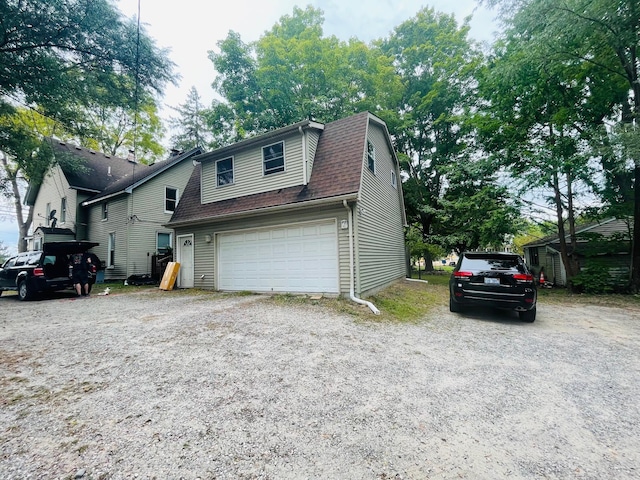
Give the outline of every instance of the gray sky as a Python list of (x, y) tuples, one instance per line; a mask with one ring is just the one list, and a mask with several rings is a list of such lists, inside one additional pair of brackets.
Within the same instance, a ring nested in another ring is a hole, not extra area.
[[(414, 16), (422, 8), (428, 6), (439, 12), (453, 14), (460, 24), (465, 17), (472, 15), (471, 37), (481, 42), (492, 42), (497, 25), (494, 21), (494, 12), (478, 7), (476, 0), (432, 0), (428, 2), (413, 0), (314, 0), (301, 2), (293, 0), (236, 0), (221, 7), (221, 2), (198, 0), (140, 0), (140, 18), (147, 32), (159, 46), (170, 50), (170, 57), (176, 65), (181, 77), (178, 86), (167, 86), (160, 115), (165, 119), (176, 115), (172, 108), (184, 103), (191, 87), (195, 86), (203, 100), (208, 103), (215, 97), (211, 85), (215, 77), (215, 72), (206, 52), (216, 50), (218, 41), (225, 38), (230, 30), (237, 32), (245, 42), (255, 41), (284, 15), (291, 15), (295, 5), (303, 9), (309, 4), (324, 11), (324, 35), (334, 35), (343, 40), (354, 37), (366, 42), (387, 36), (398, 25)], [(3, 199), (0, 203), (0, 241), (12, 251), (16, 251), (18, 231), (12, 203)], [(119, 0), (115, 3), (127, 17), (138, 16), (138, 0)]]

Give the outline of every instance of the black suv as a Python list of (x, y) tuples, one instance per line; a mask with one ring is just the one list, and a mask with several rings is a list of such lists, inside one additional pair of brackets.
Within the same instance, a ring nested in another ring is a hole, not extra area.
[(450, 312), (460, 312), (464, 306), (479, 305), (514, 310), (518, 311), (520, 319), (527, 322), (535, 322), (537, 294), (533, 276), (520, 255), (509, 253), (467, 252), (462, 254), (450, 278)]
[[(17, 291), (20, 300), (27, 300), (39, 293), (61, 290), (73, 287), (69, 265), (69, 255), (77, 253), (84, 253), (93, 247), (100, 244), (86, 241), (45, 242), (41, 251), (22, 252), (8, 259), (0, 269), (0, 294), (4, 291)], [(101, 266), (97, 256), (90, 254), (95, 265)], [(90, 289), (95, 281), (95, 275), (91, 275), (90, 282)]]

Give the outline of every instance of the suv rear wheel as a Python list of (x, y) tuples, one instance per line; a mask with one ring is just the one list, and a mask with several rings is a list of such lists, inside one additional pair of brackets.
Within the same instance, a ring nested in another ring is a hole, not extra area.
[(18, 295), (20, 300), (23, 301), (31, 299), (32, 293), (26, 281), (21, 281), (18, 287)]

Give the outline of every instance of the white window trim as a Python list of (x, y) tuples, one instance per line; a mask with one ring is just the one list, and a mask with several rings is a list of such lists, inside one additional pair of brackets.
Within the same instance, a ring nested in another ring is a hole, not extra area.
[(159, 249), (158, 238), (160, 234), (167, 235), (169, 235), (169, 242), (168, 247), (172, 249), (173, 249), (173, 234), (172, 232), (162, 231), (157, 231), (156, 234), (156, 252), (159, 253)]
[(101, 221), (104, 222), (108, 221), (108, 202), (105, 202), (102, 204)]
[(66, 222), (67, 208), (67, 200), (66, 196), (61, 198), (60, 215), (60, 223), (63, 224)]
[[(179, 201), (179, 188), (167, 185), (165, 186), (164, 203), (164, 213), (171, 214), (173, 214), (178, 205)], [(175, 190), (176, 193), (175, 204), (174, 210), (168, 210), (166, 209), (167, 201), (167, 189), (171, 189)]]
[[(224, 187), (229, 185), (233, 185), (235, 182), (235, 160), (233, 155), (229, 157), (222, 158), (215, 161), (215, 169), (216, 183), (216, 187)], [(231, 160), (231, 170), (232, 180), (230, 183), (220, 184), (218, 181), (218, 166), (219, 162), (225, 161), (227, 160)], [(264, 166), (264, 160), (263, 163)]]
[[(285, 153), (286, 146), (284, 140), (280, 141), (265, 145), (261, 148), (262, 164), (262, 169), (263, 177), (267, 177), (273, 175), (281, 174), (286, 172), (286, 151)], [(278, 144), (282, 144), (282, 155), (283, 169), (284, 170), (270, 173), (265, 172), (265, 157), (264, 153), (265, 149), (269, 147)]]
[[(107, 249), (106, 268), (111, 269), (115, 269), (115, 260), (116, 238), (116, 232), (109, 232), (108, 235)], [(113, 263), (112, 261), (111, 252), (114, 251), (113, 259)]]
[[(367, 169), (373, 173), (375, 176), (376, 172), (376, 150), (375, 146), (371, 140), (367, 140)], [(373, 169), (369, 166), (369, 162), (370, 158), (373, 162)], [(371, 146), (371, 154), (369, 151), (369, 146)]]

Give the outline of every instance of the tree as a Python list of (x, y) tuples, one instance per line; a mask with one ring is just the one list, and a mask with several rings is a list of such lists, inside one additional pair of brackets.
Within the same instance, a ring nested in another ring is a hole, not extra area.
[(309, 6), (305, 11), (295, 7), (292, 16), (285, 15), (254, 44), (245, 44), (237, 33), (232, 32), (218, 44), (219, 53), (209, 51), (209, 56), (219, 74), (214, 83), (214, 87), (224, 100), (228, 110), (217, 109), (219, 113), (229, 115), (221, 123), (233, 129), (232, 135), (236, 139), (310, 118), (323, 122), (329, 122), (360, 111), (367, 110), (380, 113), (395, 95), (400, 86), (389, 59), (379, 51), (355, 39), (345, 43), (334, 36), (324, 38), (322, 30), (323, 16), (322, 11)]
[(184, 104), (174, 109), (180, 117), (170, 119), (170, 125), (175, 131), (171, 139), (172, 145), (176, 149), (184, 151), (197, 147), (211, 146), (212, 140), (212, 136), (209, 131), (207, 125), (207, 111), (203, 106), (201, 98), (196, 88), (192, 86)]
[[(83, 138), (82, 134), (88, 129), (87, 117), (92, 116), (91, 107), (97, 105), (109, 108), (121, 107), (137, 112), (141, 98), (152, 98), (153, 93), (161, 93), (163, 86), (174, 79), (173, 65), (168, 59), (166, 51), (159, 49), (133, 19), (125, 19), (109, 0), (33, 0), (26, 2), (3, 0), (0, 4), (0, 106), (0, 158), (2, 162), (2, 180), (10, 184), (22, 239), (31, 225), (30, 213), (24, 219), (20, 191), (20, 181), (37, 182), (53, 159), (37, 131), (30, 131), (16, 120), (16, 104), (26, 105), (61, 125), (61, 129)], [(24, 249), (25, 245), (22, 241), (19, 248)]]
[[(469, 27), (467, 22), (459, 26), (453, 16), (437, 13), (432, 9), (426, 8), (419, 11), (416, 16), (395, 28), (389, 38), (379, 42), (380, 49), (391, 58), (403, 85), (402, 96), (394, 110), (397, 114), (388, 114), (385, 119), (395, 140), (397, 150), (403, 152), (400, 158), (402, 168), (407, 177), (403, 184), (407, 213), (411, 223), (419, 225), (425, 242), (430, 243), (443, 239), (434, 229), (438, 212), (444, 207), (441, 201), (452, 181), (446, 177), (448, 172), (455, 172), (455, 166), (462, 161), (469, 131), (463, 119), (464, 110), (471, 108), (475, 91), (474, 72), (482, 58), (478, 49), (468, 37)], [(473, 157), (467, 156), (464, 161), (468, 161)], [(432, 263), (427, 260), (427, 268)]]
[[(543, 54), (547, 63), (582, 65), (600, 80), (592, 83), (592, 98), (608, 97), (609, 116), (613, 118), (627, 116), (627, 123), (637, 123), (640, 118), (640, 61), (637, 50), (640, 44), (640, 11), (636, 0), (564, 0), (559, 2), (554, 0), (491, 0), (487, 3), (501, 6), (503, 19), (518, 33), (529, 37), (529, 46)], [(634, 229), (632, 253), (632, 283), (635, 290), (640, 290), (640, 187), (640, 157), (633, 158), (634, 199)]]

